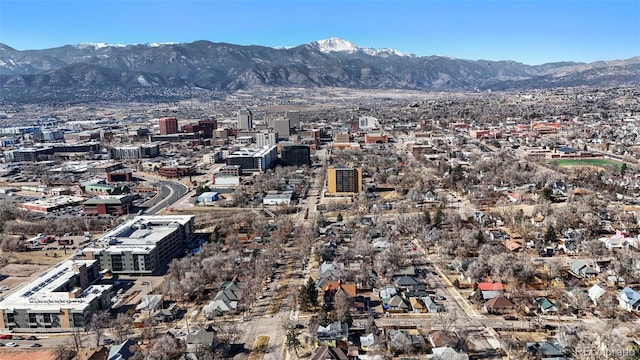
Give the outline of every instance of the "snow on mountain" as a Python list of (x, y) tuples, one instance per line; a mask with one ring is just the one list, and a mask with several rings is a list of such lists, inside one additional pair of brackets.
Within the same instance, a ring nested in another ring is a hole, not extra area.
[(399, 56), (408, 56), (394, 49), (387, 48), (377, 49), (366, 47), (359, 47), (349, 41), (334, 37), (316, 41), (310, 44), (318, 50), (324, 53), (339, 52), (353, 53), (358, 52), (362, 52), (368, 55), (375, 56), (388, 56), (392, 55)]
[(334, 37), (326, 39), (317, 41), (310, 43), (320, 51), (325, 53), (336, 52), (347, 52), (352, 53), (357, 51), (361, 48), (346, 40)]
[(81, 49), (85, 49), (92, 48), (96, 50), (109, 47), (126, 47), (126, 45), (122, 44), (117, 44), (97, 43), (92, 43), (88, 42), (86, 43), (81, 43), (75, 46), (76, 48)]

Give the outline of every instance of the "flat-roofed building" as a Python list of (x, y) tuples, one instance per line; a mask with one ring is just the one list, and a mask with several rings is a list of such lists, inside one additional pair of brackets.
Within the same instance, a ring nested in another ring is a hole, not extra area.
[(272, 167), (278, 159), (276, 146), (262, 148), (257, 150), (253, 149), (246, 149), (237, 151), (229, 154), (226, 161), (228, 165), (240, 165), (243, 174), (249, 174), (255, 172), (263, 172)]
[(178, 132), (178, 121), (176, 118), (166, 117), (165, 118), (161, 118), (158, 120), (159, 126), (159, 133), (162, 135), (166, 135), (173, 134)]
[(109, 309), (111, 304), (110, 299), (110, 291), (113, 285), (97, 285), (93, 284), (99, 279), (100, 270), (98, 262), (94, 260), (66, 260), (54, 266), (5, 297), (0, 302), (0, 323), (3, 329), (12, 330), (18, 332), (57, 332), (70, 331), (74, 328), (84, 329), (88, 321), (88, 316), (97, 311)]
[(305, 145), (290, 145), (282, 147), (281, 154), (281, 158), (283, 165), (288, 166), (311, 166), (311, 151), (309, 146)]
[(345, 195), (356, 194), (362, 191), (362, 169), (358, 168), (353, 168), (341, 166), (327, 168), (327, 193), (331, 195)]
[(114, 229), (106, 233), (102, 237), (95, 241), (93, 246), (83, 249), (83, 254), (86, 259), (94, 259), (99, 261), (102, 270), (108, 269), (115, 274), (128, 274), (132, 275), (155, 274), (163, 272), (172, 259), (182, 254), (186, 243), (192, 238), (194, 230), (194, 215), (176, 215), (174, 216), (138, 216), (120, 225)]
[(128, 214), (135, 197), (134, 195), (103, 195), (91, 198), (83, 203), (83, 212), (86, 214), (102, 214), (119, 215)]
[(45, 199), (41, 199), (30, 202), (21, 203), (20, 207), (26, 210), (43, 213), (48, 213), (65, 207), (79, 204), (83, 202), (85, 198), (77, 196), (60, 195)]

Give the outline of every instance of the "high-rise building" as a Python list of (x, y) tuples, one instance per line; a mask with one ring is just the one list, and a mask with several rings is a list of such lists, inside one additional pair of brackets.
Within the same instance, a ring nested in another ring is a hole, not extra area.
[(341, 195), (356, 194), (362, 191), (362, 170), (359, 168), (353, 168), (340, 166), (327, 168), (327, 172), (328, 186), (327, 193), (331, 195)]
[(289, 121), (290, 127), (293, 128), (299, 128), (300, 120), (300, 115), (299, 111), (287, 111), (286, 116)]
[(256, 133), (256, 142), (258, 147), (260, 148), (273, 146), (277, 144), (278, 134), (277, 132), (258, 132), (260, 133)]
[(271, 123), (270, 127), (271, 126), (275, 132), (277, 132), (280, 138), (288, 138), (290, 135), (290, 120), (286, 118), (281, 118), (283, 119), (274, 119)]
[(306, 145), (289, 145), (283, 147), (281, 153), (281, 158), (283, 165), (288, 166), (311, 166), (310, 147)]
[(203, 132), (205, 137), (206, 138), (210, 138), (214, 135), (213, 134), (217, 128), (217, 120), (213, 119), (209, 119), (205, 120), (199, 120), (198, 124)]
[(159, 121), (159, 127), (160, 135), (166, 135), (171, 134), (178, 133), (178, 120), (175, 118), (171, 118), (167, 117), (165, 118), (160, 118)]
[(249, 130), (253, 128), (253, 120), (251, 111), (246, 108), (241, 108), (238, 113), (237, 124), (237, 128), (243, 130)]

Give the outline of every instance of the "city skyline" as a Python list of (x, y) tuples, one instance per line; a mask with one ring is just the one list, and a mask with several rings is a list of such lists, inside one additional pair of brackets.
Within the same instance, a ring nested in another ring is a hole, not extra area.
[(640, 55), (640, 2), (632, 0), (601, 1), (596, 0), (529, 1), (525, 0), (443, 1), (359, 1), (260, 1), (150, 0), (120, 1), (3, 0), (0, 4), (0, 42), (20, 50), (39, 49), (86, 43), (131, 44), (140, 43), (210, 41), (242, 45), (281, 46), (296, 46), (331, 37), (342, 38), (362, 47), (395, 49), (403, 53), (423, 56), (440, 55), (469, 60), (512, 60), (532, 65), (561, 61), (590, 62), (600, 60), (625, 59)]

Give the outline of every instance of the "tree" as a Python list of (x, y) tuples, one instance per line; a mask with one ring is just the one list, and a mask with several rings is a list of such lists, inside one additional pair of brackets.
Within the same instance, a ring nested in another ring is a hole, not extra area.
[(316, 287), (315, 281), (310, 277), (305, 285), (301, 286), (298, 296), (298, 302), (300, 306), (303, 310), (309, 310), (310, 308), (314, 308), (318, 306), (318, 301), (317, 299), (318, 295), (318, 291)]
[(554, 227), (550, 225), (547, 229), (547, 230), (544, 236), (544, 241), (546, 245), (549, 245), (556, 242), (557, 238), (556, 233)]
[(123, 342), (127, 337), (131, 328), (132, 328), (133, 322), (132, 318), (123, 313), (119, 313), (115, 319), (111, 321), (110, 326), (113, 332), (116, 336), (119, 342)]
[(100, 340), (105, 331), (109, 326), (111, 322), (111, 314), (107, 311), (104, 310), (97, 312), (90, 316), (88, 330), (94, 333), (95, 337), (96, 345), (94, 346), (99, 347)]
[(182, 341), (175, 338), (169, 334), (164, 334), (156, 340), (146, 356), (146, 360), (176, 360), (180, 358), (186, 349)]
[(336, 319), (341, 322), (351, 323), (351, 317), (350, 310), (352, 306), (353, 302), (352, 300), (346, 292), (340, 289), (336, 293), (334, 297), (334, 308)]
[(423, 217), (422, 218), (424, 225), (430, 226), (432, 222), (430, 211), (427, 209), (425, 209), (423, 213)]
[(296, 357), (298, 357), (298, 352), (301, 347), (302, 344), (299, 338), (299, 333), (298, 328), (297, 330), (295, 326), (288, 326), (286, 329), (286, 345), (289, 352), (291, 353), (292, 349), (295, 353)]
[(552, 199), (553, 191), (551, 188), (547, 187), (546, 187), (542, 189), (540, 193), (540, 199), (546, 201), (551, 201)]
[(340, 213), (338, 213), (337, 218), (336, 217), (337, 222), (342, 222), (343, 220), (343, 215)]

